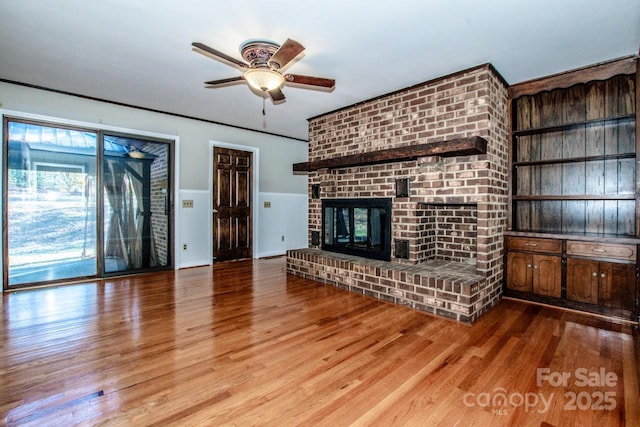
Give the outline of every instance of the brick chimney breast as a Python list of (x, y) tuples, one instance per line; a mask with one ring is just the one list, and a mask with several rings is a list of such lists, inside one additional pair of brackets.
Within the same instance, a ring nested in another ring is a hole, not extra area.
[[(479, 136), (487, 141), (486, 153), (445, 157), (429, 156), (394, 162), (322, 169), (309, 172), (309, 233), (322, 230), (321, 199), (311, 199), (313, 185), (320, 185), (322, 198), (358, 198), (381, 197), (392, 198), (391, 240), (402, 242), (402, 255), (370, 271), (370, 262), (349, 259), (347, 265), (359, 265), (370, 274), (359, 273), (357, 281), (344, 269), (349, 284), (330, 274), (330, 266), (337, 261), (310, 244), (317, 253), (288, 251), (288, 271), (355, 291), (461, 321), (472, 322), (497, 302), (502, 296), (503, 238), (507, 225), (508, 86), (491, 64), (484, 64), (309, 119), (309, 162), (338, 158), (382, 150)], [(409, 267), (412, 277), (422, 278), (408, 290), (407, 281), (382, 280), (374, 273), (399, 271)], [(408, 180), (409, 196), (396, 197), (397, 180)]]

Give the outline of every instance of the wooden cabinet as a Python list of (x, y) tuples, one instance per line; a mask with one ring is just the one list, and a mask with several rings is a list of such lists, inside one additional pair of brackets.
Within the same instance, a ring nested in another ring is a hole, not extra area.
[(634, 265), (615, 263), (611, 263), (599, 262), (599, 305), (631, 311), (634, 311), (637, 297), (636, 288), (636, 274)]
[(515, 296), (573, 308), (628, 318), (637, 313), (636, 262), (637, 244), (624, 244), (606, 243), (595, 241), (506, 236), (507, 255), (506, 260), (506, 292), (515, 291)]
[(593, 260), (573, 259), (567, 259), (567, 299), (569, 300), (594, 304), (598, 304), (598, 262)]
[(533, 276), (533, 293), (539, 295), (544, 295), (559, 298), (561, 297), (561, 258), (556, 256), (534, 255), (533, 258), (534, 263), (533, 266), (534, 271)]
[(635, 304), (635, 266), (630, 264), (615, 263), (584, 259), (567, 258), (567, 300), (583, 302), (624, 310), (633, 311)]
[(532, 292), (533, 288), (533, 272), (532, 268), (533, 262), (532, 255), (518, 252), (509, 252), (507, 256), (507, 279), (506, 284), (507, 288), (523, 292)]
[(520, 252), (520, 250), (527, 250), (535, 252), (553, 252), (560, 253), (562, 246), (560, 241), (548, 239), (516, 238), (507, 238), (507, 247), (511, 249), (507, 256), (507, 287), (514, 290), (561, 298), (561, 257), (543, 254)]

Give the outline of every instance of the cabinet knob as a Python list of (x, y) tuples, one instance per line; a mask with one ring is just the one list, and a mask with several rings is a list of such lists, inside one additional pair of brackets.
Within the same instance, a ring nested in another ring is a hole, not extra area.
[(527, 264), (527, 268), (531, 268), (533, 266), (531, 264)]
[(593, 272), (592, 275), (593, 277), (597, 276), (597, 272)]
[(538, 266), (534, 264), (533, 266), (535, 270), (536, 268), (537, 270)]
[(603, 278), (607, 277), (606, 276), (606, 274), (605, 273), (601, 273), (600, 277)]

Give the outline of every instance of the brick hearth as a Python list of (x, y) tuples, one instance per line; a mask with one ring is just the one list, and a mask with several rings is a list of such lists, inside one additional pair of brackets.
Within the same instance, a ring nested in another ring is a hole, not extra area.
[(301, 249), (288, 252), (288, 271), (296, 275), (312, 279), (344, 289), (402, 305), (407, 305), (419, 310), (465, 322), (472, 322), (486, 303), (488, 296), (486, 279), (476, 274), (475, 266), (440, 260), (430, 260), (423, 263), (413, 265), (379, 261), (314, 249)]
[[(485, 64), (310, 119), (309, 138), (309, 163), (339, 166), (309, 171), (309, 248), (287, 252), (287, 269), (290, 273), (306, 276), (340, 287), (461, 321), (472, 322), (500, 300), (502, 293), (503, 234), (506, 229), (507, 207), (507, 85), (492, 66)], [(390, 262), (373, 261), (326, 252), (311, 244), (311, 235), (321, 230), (321, 198), (362, 198), (367, 197), (392, 197), (392, 257)], [(486, 140), (486, 154), (465, 155), (446, 157), (433, 156), (374, 164), (343, 165), (339, 162), (323, 161), (409, 146), (456, 140), (481, 136)], [(396, 197), (396, 182), (400, 179), (409, 179), (409, 197)], [(409, 247), (408, 254), (397, 257), (394, 250), (399, 241)], [(320, 185), (320, 198), (312, 198), (313, 185)]]

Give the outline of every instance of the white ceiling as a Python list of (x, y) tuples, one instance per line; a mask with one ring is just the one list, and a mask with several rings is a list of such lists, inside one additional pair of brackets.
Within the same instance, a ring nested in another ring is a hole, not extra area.
[[(157, 110), (185, 115), (306, 140), (309, 118), (351, 104), (482, 63), (491, 62), (510, 84), (586, 65), (637, 53), (640, 45), (640, 0), (544, 0), (526, 1), (504, 0), (333, 0), (317, 1), (111, 0), (0, 0), (0, 78)], [(302, 57), (288, 68), (288, 72), (336, 79), (336, 89), (330, 93), (285, 86), (286, 103), (274, 106), (267, 100), (265, 119), (262, 115), (262, 100), (244, 85), (205, 90), (203, 81), (239, 76), (240, 71), (192, 51), (191, 42), (199, 41), (240, 59), (238, 48), (245, 39), (264, 38), (282, 43), (290, 37), (307, 47)]]

